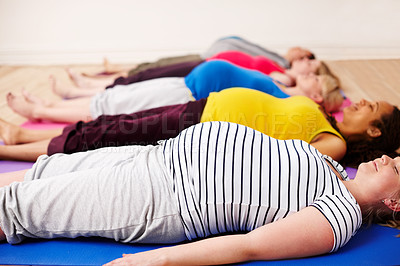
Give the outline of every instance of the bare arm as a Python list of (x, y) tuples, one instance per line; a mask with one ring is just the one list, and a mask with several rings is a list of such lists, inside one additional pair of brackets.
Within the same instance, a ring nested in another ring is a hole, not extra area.
[(107, 265), (151, 265), (211, 265), (224, 264), (255, 260), (268, 260), (305, 257), (327, 253), (332, 249), (333, 243), (333, 233), (328, 221), (315, 207), (307, 207), (301, 211), (276, 222), (265, 225), (247, 234), (216, 237), (187, 244), (164, 248), (141, 253), (127, 255), (108, 264)]
[(341, 139), (335, 135), (328, 133), (321, 133), (316, 137), (314, 138), (310, 144), (323, 154), (327, 155), (333, 158), (334, 160), (339, 161), (343, 158), (347, 150), (346, 143)]
[[(269, 76), (274, 79), (286, 85), (287, 86), (291, 86), (295, 85), (295, 83), (291, 77), (283, 73), (282, 73), (275, 71), (271, 73), (270, 72)], [(287, 93), (287, 91), (284, 92)], [(289, 92), (288, 94), (290, 95)]]

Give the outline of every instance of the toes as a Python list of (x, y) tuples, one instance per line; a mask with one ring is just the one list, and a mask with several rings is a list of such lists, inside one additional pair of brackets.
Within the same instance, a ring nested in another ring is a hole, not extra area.
[(73, 81), (75, 80), (75, 76), (73, 72), (70, 68), (66, 68), (65, 70), (67, 73), (69, 78)]
[(29, 92), (24, 88), (22, 88), (21, 91), (21, 93), (26, 100), (29, 101), (30, 101), (30, 96), (31, 96)]
[(8, 92), (6, 96), (7, 102), (10, 104), (15, 98), (15, 96), (10, 92)]
[(43, 104), (40, 100), (40, 99), (35, 96), (34, 97), (31, 93), (24, 89), (23, 90), (22, 88), (21, 93), (23, 96), (26, 102), (28, 102), (34, 104), (40, 104), (44, 105)]

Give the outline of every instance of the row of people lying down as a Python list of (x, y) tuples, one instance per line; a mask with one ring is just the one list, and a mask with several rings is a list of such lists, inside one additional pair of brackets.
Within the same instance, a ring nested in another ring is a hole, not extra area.
[[(315, 104), (309, 112), (311, 103), (305, 103), (300, 97), (294, 97), (288, 101), (271, 104), (272, 98), (244, 93), (224, 93), (220, 96), (214, 96), (207, 100), (206, 110), (213, 115), (202, 115), (206, 100), (199, 100), (208, 96), (210, 92), (238, 86), (259, 90), (280, 98), (286, 98), (292, 95), (304, 95), (318, 103), (328, 112), (337, 110), (344, 99), (339, 91), (338, 80), (328, 75), (299, 75), (316, 72), (321, 64), (300, 64), (309, 60), (302, 59), (291, 62), (297, 77), (296, 86), (289, 88), (260, 72), (239, 67), (226, 61), (216, 60), (205, 62), (190, 62), (149, 69), (136, 74), (132, 84), (123, 86), (115, 86), (92, 97), (62, 101), (54, 104), (43, 102), (26, 93), (23, 97), (8, 96), (9, 104), (15, 111), (32, 119), (43, 119), (64, 122), (88, 121), (104, 115), (123, 114), (132, 114), (131, 116), (107, 117), (107, 125), (102, 125), (104, 117), (86, 125), (70, 126), (63, 132), (56, 130), (33, 135), (29, 133), (23, 134), (17, 128), (2, 121), (2, 137), (9, 146), (0, 148), (0, 158), (27, 160), (36, 160), (39, 154), (62, 152), (69, 153), (111, 145), (122, 145), (140, 143), (152, 143), (163, 138), (174, 137), (185, 127), (201, 121), (212, 121), (217, 120), (241, 123), (280, 139), (302, 139), (336, 160), (344, 159), (343, 163), (355, 165), (365, 159), (372, 158), (378, 153), (392, 154), (398, 146), (395, 138), (388, 140), (380, 136), (380, 131), (367, 131), (365, 125), (357, 128), (357, 123), (347, 123), (348, 118), (338, 124), (333, 120), (328, 122), (324, 113)], [(148, 134), (145, 129), (137, 130), (136, 134), (125, 134), (118, 129), (112, 134), (99, 134), (99, 129), (120, 127), (122, 122), (127, 129), (149, 127), (150, 118), (154, 125), (153, 132), (160, 132), (159, 123), (169, 121), (168, 127), (174, 130), (168, 133)], [(229, 51), (215, 55), (218, 60), (222, 58), (249, 67), (252, 58), (239, 51)], [(155, 110), (146, 110), (148, 108), (187, 102), (194, 98), (199, 101), (186, 105), (167, 107)], [(191, 114), (194, 118), (183, 127), (175, 122)], [(190, 73), (183, 78), (156, 78), (160, 76), (172, 76), (183, 72)], [(371, 123), (380, 124), (378, 117), (369, 117)], [(26, 145), (16, 146), (11, 144), (29, 143), (30, 149), (26, 149)], [(381, 123), (390, 126), (386, 121), (392, 119), (389, 115)], [(305, 129), (301, 128), (305, 123), (312, 125)], [(370, 145), (370, 137), (378, 144)], [(277, 113), (286, 114), (277, 120)], [(285, 124), (286, 128), (277, 126), (278, 123)], [(137, 115), (132, 112), (145, 110)], [(297, 113), (301, 114), (297, 119), (293, 119)], [(20, 153), (21, 149), (30, 151)], [(17, 137), (12, 132), (19, 132)]]
[[(199, 99), (208, 96), (209, 92), (216, 91), (231, 87), (247, 87), (257, 89), (279, 97), (286, 97), (299, 94), (311, 97), (318, 103), (325, 101), (324, 105), (328, 112), (335, 110), (341, 103), (342, 97), (332, 81), (321, 89), (314, 86), (310, 88), (288, 87), (282, 83), (289, 79), (289, 84), (299, 76), (314, 73), (322, 73), (331, 74), (326, 65), (319, 61), (307, 59), (310, 57), (314, 58), (313, 54), (306, 50), (298, 47), (290, 49), (286, 57), (290, 60), (287, 64), (283, 63), (286, 59), (271, 51), (238, 37), (231, 36), (217, 40), (207, 52), (209, 59), (222, 59), (242, 67), (261, 71), (246, 71), (242, 68), (220, 64), (203, 64), (197, 67), (202, 61), (193, 61), (183, 64), (170, 65), (171, 60), (166, 59), (155, 64), (168, 66), (149, 70), (137, 73), (137, 69), (145, 69), (150, 63), (141, 68), (140, 66), (133, 71), (137, 74), (126, 79), (120, 77), (110, 86), (120, 90), (106, 93), (100, 93), (93, 98), (89, 97), (83, 99), (51, 103), (39, 100), (25, 93), (24, 97), (17, 98), (9, 93), (8, 98), (9, 106), (18, 113), (31, 119), (43, 119), (60, 122), (75, 122), (79, 120), (87, 121), (101, 114), (109, 114), (128, 113), (149, 108), (171, 104), (184, 103), (194, 98)], [(54, 79), (53, 86), (55, 92), (59, 92), (63, 97), (70, 98), (92, 95), (100, 91), (104, 91), (104, 85), (87, 90), (67, 88), (61, 89)], [(136, 84), (133, 88), (140, 87), (125, 97), (120, 92), (127, 92), (131, 87), (114, 86), (118, 84), (130, 84), (149, 79), (155, 79), (161, 77), (184, 77), (185, 85), (180, 79), (158, 79), (151, 82)], [(285, 70), (277, 64), (287, 67), (293, 66), (290, 70)], [(131, 97), (142, 99), (141, 101), (130, 101)], [(274, 79), (267, 77), (261, 73), (273, 75)], [(234, 52), (230, 49), (242, 49)], [(263, 55), (256, 57), (251, 55)], [(247, 54), (241, 51), (250, 52)]]
[[(124, 80), (125, 83), (138, 82), (127, 87), (118, 86), (112, 90), (97, 95), (93, 98), (65, 101), (53, 105), (34, 98), (34, 97), (25, 93), (24, 97), (17, 98), (10, 94), (8, 98), (10, 106), (19, 113), (31, 118), (43, 119), (65, 122), (75, 122), (79, 120), (90, 120), (104, 114), (112, 114), (127, 113), (156, 106), (190, 101), (193, 96), (197, 99), (208, 96), (211, 91), (216, 91), (235, 86), (249, 87), (266, 92), (277, 97), (284, 98), (290, 95), (306, 95), (323, 105), (327, 111), (336, 110), (342, 102), (342, 97), (335, 79), (328, 76), (303, 76), (310, 73), (321, 72), (321, 62), (305, 60), (301, 49), (293, 49), (290, 51), (297, 51), (298, 59), (292, 61), (291, 77), (299, 77), (299, 85), (288, 88), (261, 73), (269, 73), (278, 68), (276, 63), (269, 61), (264, 57), (260, 58), (254, 58), (239, 51), (230, 51), (217, 54), (215, 58), (226, 60), (245, 67), (260, 70), (260, 72), (241, 68), (223, 61), (199, 62), (189, 62), (148, 69), (130, 77), (130, 81)], [(246, 47), (247, 50), (260, 48), (239, 38), (226, 38), (216, 42), (219, 46), (214, 44), (214, 50), (222, 44), (232, 49), (232, 43), (241, 48)], [(14, 152), (7, 154), (7, 158), (34, 160), (40, 152), (44, 151), (46, 145), (42, 145), (40, 149), (32, 149), (31, 154), (19, 153), (18, 157), (13, 157)], [(11, 134), (2, 134), (6, 144), (24, 143), (28, 142), (17, 140)], [(146, 82), (139, 82), (144, 80), (170, 76), (185, 76), (183, 84), (183, 79), (157, 79)], [(104, 144), (98, 143), (92, 147), (104, 146)], [(129, 96), (123, 95), (120, 91), (128, 92)], [(31, 138), (29, 142), (35, 142), (38, 138)], [(89, 112), (88, 106), (97, 110)], [(295, 53), (291, 53), (291, 58), (295, 58)], [(127, 143), (136, 143), (133, 139)], [(57, 136), (52, 131), (52, 137)], [(142, 99), (133, 101), (129, 99)], [(7, 124), (3, 123), (3, 129)], [(47, 133), (46, 137), (50, 138)]]
[[(104, 148), (70, 155), (60, 154), (41, 156), (30, 170), (0, 175), (0, 239), (13, 244), (19, 243), (26, 238), (88, 237), (97, 236), (109, 238), (128, 243), (181, 243), (177, 245), (125, 256), (110, 263), (110, 265), (213, 265), (255, 260), (271, 260), (312, 256), (335, 251), (347, 243), (364, 222), (386, 224), (399, 228), (400, 198), (400, 156), (393, 159), (385, 155), (372, 161), (361, 164), (354, 180), (350, 180), (342, 166), (302, 140), (277, 140), (248, 127), (233, 123), (215, 121), (197, 124), (182, 131), (177, 137), (165, 140), (157, 145)], [(364, 103), (352, 108), (364, 110)], [(381, 104), (371, 106), (374, 110), (382, 108)], [(184, 243), (192, 240), (200, 240), (190, 243)]]
[[(101, 115), (125, 114), (161, 106), (184, 103), (194, 99), (198, 100), (208, 96), (210, 92), (216, 92), (233, 87), (243, 87), (250, 88), (264, 92), (280, 98), (284, 98), (295, 95), (305, 95), (323, 106), (329, 112), (336, 110), (342, 105), (343, 97), (340, 92), (337, 79), (328, 75), (317, 76), (312, 74), (298, 75), (296, 85), (292, 87), (287, 87), (259, 71), (246, 69), (222, 60), (214, 60), (202, 63), (191, 70), (189, 74), (184, 77), (171, 77), (155, 78), (126, 85), (118, 85), (110, 89), (100, 92), (93, 96), (71, 99), (49, 103), (37, 99), (25, 93), (24, 96), (17, 97), (10, 93), (8, 97), (8, 104), (16, 112), (30, 119), (44, 119), (59, 122), (76, 122), (80, 120), (86, 121), (94, 119)], [(183, 67), (181, 65), (172, 65), (172, 72)], [(304, 73), (310, 73), (310, 68), (306, 65)], [(164, 72), (172, 74), (168, 70)]]

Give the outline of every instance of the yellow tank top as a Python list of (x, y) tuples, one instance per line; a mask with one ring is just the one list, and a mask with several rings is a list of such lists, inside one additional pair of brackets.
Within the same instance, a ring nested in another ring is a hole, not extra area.
[(243, 88), (229, 88), (216, 93), (211, 93), (209, 96), (201, 118), (201, 122), (214, 121), (224, 121), (238, 123), (252, 128), (278, 139), (300, 139), (310, 143), (319, 134), (325, 132), (333, 134), (339, 137), (344, 141), (343, 137), (330, 124), (326, 119), (318, 104), (304, 96), (295, 96), (283, 99), (277, 98), (265, 93), (255, 90)]

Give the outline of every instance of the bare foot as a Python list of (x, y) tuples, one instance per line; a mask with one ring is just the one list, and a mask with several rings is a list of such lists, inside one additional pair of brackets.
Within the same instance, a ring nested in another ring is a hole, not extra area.
[(66, 86), (59, 83), (57, 79), (53, 76), (51, 75), (49, 78), (51, 85), (53, 93), (63, 98), (70, 98), (70, 91), (75, 89), (76, 88), (66, 87)]
[(111, 64), (107, 58), (105, 56), (103, 59), (103, 65), (106, 73), (110, 75), (116, 74), (117, 75), (123, 76), (127, 75), (127, 72), (132, 68), (136, 66), (134, 65), (129, 68)]
[(7, 99), (8, 106), (15, 112), (27, 118), (32, 121), (37, 121), (38, 119), (34, 117), (34, 110), (36, 106), (36, 104), (26, 101), (24, 97), (20, 96), (21, 97), (18, 97), (9, 92), (6, 97)]
[(11, 145), (18, 144), (18, 135), (20, 131), (20, 127), (12, 124), (3, 120), (4, 119), (0, 119), (0, 137), (6, 145)]
[(112, 67), (111, 66), (109, 60), (108, 62), (108, 58), (104, 57), (103, 60), (103, 65), (106, 73), (112, 73), (113, 71)]
[(31, 94), (31, 93), (27, 91), (23, 88), (21, 91), (22, 94), (26, 101), (35, 104), (45, 106), (50, 106), (51, 104), (51, 102), (47, 101), (36, 96)]
[(66, 68), (66, 71), (69, 77), (72, 81), (77, 87), (86, 88), (90, 86), (90, 84), (86, 81), (82, 75), (77, 73), (73, 71), (69, 68)]
[[(112, 75), (116, 74), (121, 71), (121, 68), (115, 65), (112, 65), (109, 61), (107, 57), (104, 57), (103, 59), (103, 63), (104, 71), (94, 74), (96, 76), (103, 76)], [(86, 74), (82, 74), (85, 75), (86, 77)]]
[(85, 90), (96, 89), (102, 87), (104, 88), (109, 85), (113, 83), (115, 78), (120, 76), (119, 75), (115, 75), (95, 76), (92, 77), (87, 75), (83, 73), (78, 73), (74, 72), (69, 69), (66, 69), (70, 78), (76, 86), (75, 89), (87, 89)]
[[(109, 61), (105, 56), (103, 59), (103, 63), (104, 71), (92, 74), (84, 73), (81, 74), (82, 77), (91, 78), (101, 79), (102, 78), (108, 78), (113, 79), (117, 78), (121, 76), (126, 76), (130, 68), (125, 68), (118, 65), (112, 64)], [(110, 84), (105, 84), (108, 85)]]

